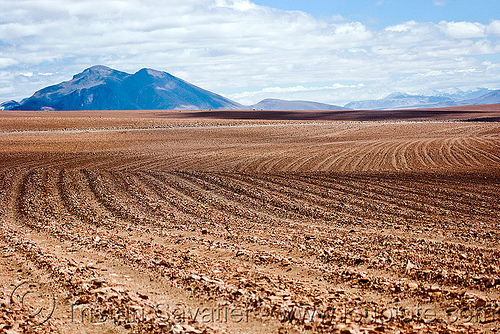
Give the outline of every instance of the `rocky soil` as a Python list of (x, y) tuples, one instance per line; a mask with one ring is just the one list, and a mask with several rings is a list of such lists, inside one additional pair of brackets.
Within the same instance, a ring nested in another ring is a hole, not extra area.
[(101, 332), (218, 333), (486, 333), (500, 332), (500, 126), (496, 123), (407, 122), (321, 123), (295, 122), (172, 122), (137, 119), (124, 127), (106, 128), (97, 121), (91, 131), (84, 119), (73, 119), (74, 128), (60, 129), (60, 119), (44, 120), (42, 130), (25, 118), (0, 134), (0, 333)]

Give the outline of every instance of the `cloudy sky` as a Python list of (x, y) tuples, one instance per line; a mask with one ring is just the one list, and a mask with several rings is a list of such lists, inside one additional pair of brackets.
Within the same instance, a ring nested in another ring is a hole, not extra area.
[(255, 103), (265, 98), (302, 99), (341, 105), (354, 100), (379, 98), (396, 91), (419, 93), (435, 90), (450, 91), (455, 88), (466, 90), (482, 87), (500, 89), (500, 0), (314, 0), (0, 0), (0, 101), (28, 97), (40, 88), (66, 80), (90, 66), (100, 64), (131, 73), (145, 67), (166, 71), (190, 82), (245, 104)]

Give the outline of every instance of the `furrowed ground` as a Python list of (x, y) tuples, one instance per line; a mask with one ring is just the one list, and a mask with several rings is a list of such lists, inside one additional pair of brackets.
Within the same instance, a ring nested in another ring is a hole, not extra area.
[(55, 332), (292, 333), (299, 332), (344, 333), (399, 332), (403, 333), (500, 332), (500, 191), (500, 123), (490, 122), (365, 122), (248, 121), (139, 118), (13, 118), (2, 119), (0, 145), (0, 332)]

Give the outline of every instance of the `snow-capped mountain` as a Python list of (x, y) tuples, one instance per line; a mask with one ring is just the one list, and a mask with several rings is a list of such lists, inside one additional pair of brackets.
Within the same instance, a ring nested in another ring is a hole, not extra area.
[(475, 105), (484, 104), (495, 104), (500, 103), (500, 90), (496, 90), (490, 92), (486, 94), (467, 101), (466, 100), (467, 104)]
[(389, 95), (382, 99), (357, 101), (351, 102), (345, 105), (346, 108), (358, 110), (378, 110), (428, 108), (435, 108), (459, 106), (464, 105), (491, 104), (500, 103), (500, 98), (499, 94), (500, 90), (491, 90), (483, 88), (479, 88), (478, 90), (465, 92), (456, 89), (453, 93), (448, 93), (436, 92), (432, 95), (415, 95), (398, 92)]

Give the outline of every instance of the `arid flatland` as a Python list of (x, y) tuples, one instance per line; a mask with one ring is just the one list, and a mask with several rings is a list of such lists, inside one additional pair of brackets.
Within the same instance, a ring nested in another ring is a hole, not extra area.
[(69, 332), (278, 333), (395, 333), (500, 332), (500, 321), (500, 122), (462, 122), (466, 120), (499, 116), (495, 113), (467, 111), (467, 115), (436, 116), (432, 121), (397, 119), (374, 121), (310, 119), (283, 115), (278, 119), (236, 119), (216, 114), (201, 118), (194, 114), (141, 112), (5, 112), (0, 120), (0, 334), (25, 330), (37, 332)]

